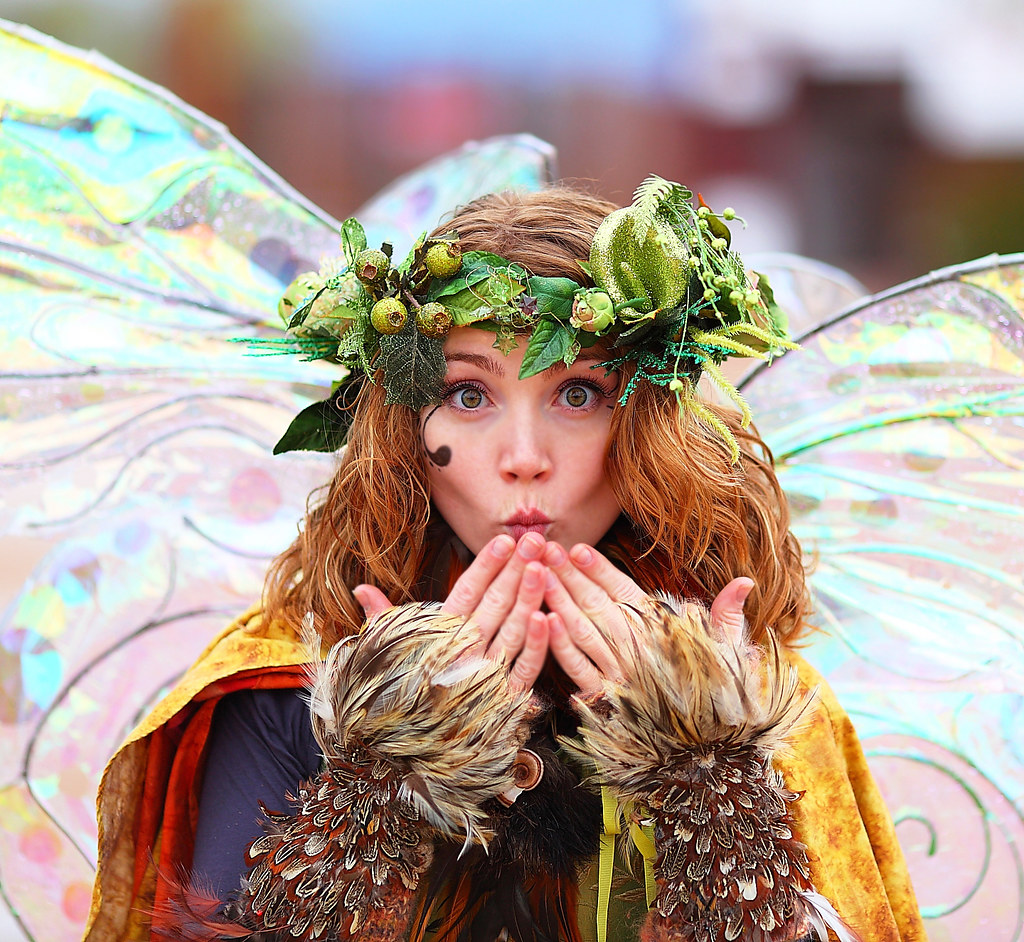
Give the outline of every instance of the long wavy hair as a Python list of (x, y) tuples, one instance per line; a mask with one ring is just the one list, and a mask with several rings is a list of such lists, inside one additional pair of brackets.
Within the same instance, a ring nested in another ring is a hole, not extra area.
[[(642, 382), (613, 414), (606, 469), (623, 513), (599, 546), (643, 588), (710, 601), (733, 577), (750, 576), (756, 585), (744, 608), (754, 639), (762, 638), (769, 625), (782, 642), (790, 645), (803, 633), (808, 600), (799, 544), (789, 531), (788, 508), (774, 472), (771, 453), (755, 431), (742, 429), (734, 411), (711, 405), (741, 443), (741, 458), (735, 465), (717, 433), (680, 411), (673, 392)], [(360, 583), (376, 584), (393, 602), (442, 597), (469, 560), (442, 518), (431, 506), (417, 413), (403, 406), (385, 405), (381, 386), (365, 381), (355, 401), (353, 427), (331, 483), (312, 496), (299, 537), (271, 568), (264, 593), (267, 613), (297, 625), (306, 611), (318, 612), (321, 632), (329, 643), (358, 630), (364, 616), (350, 589)], [(586, 260), (598, 225), (617, 206), (571, 187), (553, 187), (534, 193), (504, 193), (485, 196), (458, 210), (435, 234), (457, 229), (464, 251), (485, 250), (521, 264), (537, 276), (568, 276), (583, 285), (592, 284), (578, 262)]]

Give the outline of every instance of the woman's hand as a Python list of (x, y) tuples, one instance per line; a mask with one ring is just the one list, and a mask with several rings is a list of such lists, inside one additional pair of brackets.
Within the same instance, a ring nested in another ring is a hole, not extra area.
[[(544, 598), (547, 568), (541, 561), (546, 545), (543, 537), (535, 533), (526, 533), (518, 543), (504, 533), (489, 541), (454, 585), (441, 610), (446, 613), (464, 616), (479, 629), (481, 639), (490, 657), (504, 657), (510, 665), (510, 679), (513, 685), (524, 689), (531, 687), (542, 669), (548, 651), (548, 620), (540, 611)], [(378, 588), (361, 584), (352, 590), (369, 619), (393, 604)]]
[[(593, 548), (582, 544), (576, 546), (568, 553), (556, 543), (548, 543), (542, 559), (550, 569), (544, 599), (551, 612), (547, 617), (550, 650), (570, 678), (584, 694), (599, 692), (606, 679), (622, 680), (622, 664), (617, 651), (633, 643), (633, 619), (628, 609), (641, 609), (651, 600), (636, 583)], [(754, 583), (746, 577), (732, 580), (717, 596), (711, 608), (711, 622), (725, 633), (738, 639), (744, 630), (743, 604)]]
[(517, 544), (510, 536), (502, 534), (488, 542), (455, 584), (442, 607), (442, 611), (465, 616), (477, 627), (489, 656), (505, 658), (511, 664), (510, 679), (516, 687), (527, 688), (532, 686), (544, 665), (548, 648), (548, 620), (540, 610), (544, 599), (547, 568), (541, 561), (547, 544), (538, 533), (525, 533)]

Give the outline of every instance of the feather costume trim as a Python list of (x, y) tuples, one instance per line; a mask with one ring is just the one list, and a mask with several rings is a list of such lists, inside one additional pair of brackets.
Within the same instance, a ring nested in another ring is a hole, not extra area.
[(813, 935), (827, 941), (826, 925), (844, 942), (858, 939), (810, 883), (806, 849), (794, 836), (788, 806), (801, 796), (787, 788), (771, 761), (815, 701), (816, 691), (801, 695), (795, 670), (786, 667), (774, 639), (766, 652), (756, 646), (718, 636), (698, 606), (674, 607), (661, 601), (638, 616), (637, 644), (623, 653), (627, 683), (610, 682), (597, 702), (580, 701), (580, 741), (570, 745), (597, 763), (597, 781), (615, 790), (619, 800), (647, 808), (653, 818), (657, 856), (654, 869), (659, 894), (642, 930), (642, 942), (733, 942), (788, 942)]
[(310, 713), (314, 733), (327, 763), (316, 780), (300, 785), (292, 812), (265, 811), (264, 833), (246, 851), (250, 873), (221, 919), (208, 907), (185, 898), (177, 911), (188, 915), (190, 939), (289, 940), (293, 942), (331, 942), (356, 938), (370, 942), (389, 942), (406, 937), (420, 879), (432, 862), (436, 836), (463, 838), (467, 844), (484, 844), (490, 835), (484, 805), (513, 786), (512, 766), (528, 733), (529, 694), (511, 692), (504, 664), (475, 655), (478, 637), (462, 618), (441, 614), (433, 603), (392, 608), (369, 623), (360, 635), (338, 642), (321, 662), (320, 640), (308, 615), (303, 630), (311, 648)]
[[(512, 767), (528, 733), (530, 692), (511, 693), (504, 663), (478, 654), (478, 633), (460, 617), (440, 613), (438, 603), (418, 603), (390, 609), (369, 623), (360, 636), (337, 643), (324, 660), (314, 659), (310, 671), (310, 709), (314, 735), (329, 762), (358, 744), (370, 754), (389, 763), (400, 777), (400, 793), (428, 823), (448, 836), (464, 835), (466, 842), (486, 844), (490, 836), (482, 803), (513, 787)], [(306, 635), (311, 648), (319, 652), (319, 637), (308, 623)]]

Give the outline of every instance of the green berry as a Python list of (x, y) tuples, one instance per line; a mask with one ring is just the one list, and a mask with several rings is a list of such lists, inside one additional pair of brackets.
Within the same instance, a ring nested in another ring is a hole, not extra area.
[(724, 250), (728, 245), (727, 241), (723, 238), (717, 237), (712, 240), (711, 243), (712, 248), (719, 251)]
[(398, 298), (384, 298), (373, 305), (370, 317), (372, 325), (380, 334), (398, 334), (405, 326), (408, 319), (408, 312), (406, 306)]
[(688, 267), (695, 270), (700, 267), (700, 260), (695, 256), (690, 256), (687, 261)]
[(703, 205), (698, 208), (697, 212), (699, 217), (704, 218), (710, 215), (711, 211), (709, 207)]
[(713, 301), (717, 296), (717, 292), (712, 288), (707, 288), (703, 294), (704, 299), (708, 301)]
[(752, 289), (747, 291), (744, 296), (744, 300), (748, 307), (753, 307), (759, 304), (761, 300), (760, 292)]
[(678, 378), (675, 378), (669, 382), (669, 389), (674, 392), (678, 393), (682, 391), (685, 387), (684, 382)]
[(729, 295), (729, 299), (732, 303), (737, 305), (744, 301), (744, 293), (739, 290), (732, 290)]
[(383, 251), (376, 249), (365, 249), (357, 255), (353, 268), (356, 275), (363, 283), (374, 284), (382, 280), (387, 274), (390, 268), (390, 261)]
[(727, 220), (732, 220), (736, 217), (736, 213), (733, 207), (726, 207), (722, 212), (722, 217)]
[(432, 277), (441, 278), (450, 278), (458, 273), (462, 265), (462, 252), (458, 242), (442, 241), (431, 245), (425, 253), (424, 264)]
[(447, 335), (453, 324), (452, 316), (446, 307), (438, 302), (430, 302), (423, 305), (417, 310), (415, 319), (417, 328), (423, 335), (436, 338), (442, 338)]

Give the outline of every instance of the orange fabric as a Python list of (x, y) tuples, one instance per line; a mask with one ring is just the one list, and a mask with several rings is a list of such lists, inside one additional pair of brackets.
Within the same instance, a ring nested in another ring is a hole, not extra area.
[(237, 689), (296, 688), (304, 682), (306, 651), (293, 629), (264, 619), (259, 611), (250, 609), (215, 638), (175, 688), (130, 735), (104, 771), (97, 803), (99, 834), (98, 865), (91, 910), (84, 937), (91, 942), (150, 942), (149, 922), (156, 903), (166, 897), (168, 882), (191, 864), (197, 809), (197, 791), (213, 709), (220, 698)]

